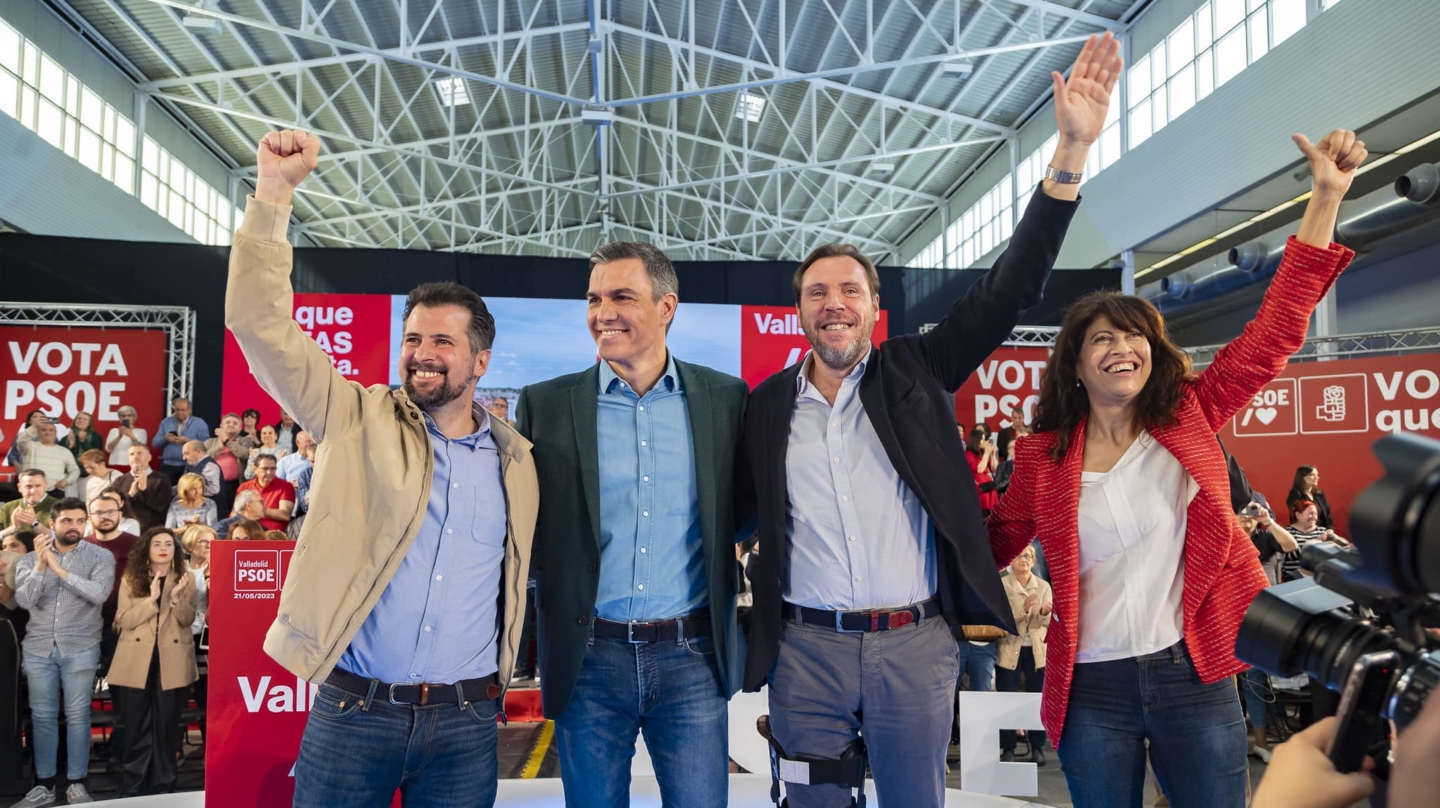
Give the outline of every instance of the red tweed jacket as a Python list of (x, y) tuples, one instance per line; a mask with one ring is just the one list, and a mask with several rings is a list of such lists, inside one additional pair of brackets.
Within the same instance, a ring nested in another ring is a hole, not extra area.
[[(1200, 491), (1188, 507), (1184, 554), (1183, 627), (1185, 639), (1199, 675), (1207, 684), (1237, 673), (1248, 667), (1234, 657), (1234, 646), (1241, 620), (1253, 597), (1268, 584), (1256, 550), (1233, 516), (1225, 461), (1216, 439), (1219, 430), (1267, 383), (1278, 375), (1306, 338), (1310, 315), (1354, 254), (1348, 249), (1334, 244), (1323, 250), (1291, 239), (1256, 317), (1237, 339), (1221, 350), (1207, 369), (1187, 382), (1176, 423), (1149, 430), (1198, 482)], [(1060, 464), (1049, 459), (1054, 432), (1022, 438), (1017, 442), (1014, 472), (1007, 492), (988, 521), (993, 553), (998, 566), (1005, 566), (1038, 536), (1051, 572), (1055, 612), (1047, 637), (1047, 664), (1041, 713), (1045, 728), (1059, 744), (1063, 729), (1079, 629), (1078, 512), (1085, 430), (1084, 421), (1075, 430), (1070, 446)]]

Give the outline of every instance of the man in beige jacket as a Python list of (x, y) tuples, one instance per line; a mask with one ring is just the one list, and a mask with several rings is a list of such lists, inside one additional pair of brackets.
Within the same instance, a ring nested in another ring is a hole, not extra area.
[(328, 357), (292, 320), (291, 247), (285, 240), (293, 191), (318, 163), (319, 141), (303, 131), (267, 133), (258, 146), (258, 179), (232, 250), (225, 318), (262, 388), (322, 443), (313, 478), (311, 508), (285, 582), (278, 614), (266, 637), (265, 651), (289, 670), (322, 685), (314, 699), (295, 770), (295, 806), (387, 806), (398, 787), (407, 806), (493, 806), (497, 776), (497, 720), (518, 650), (531, 544), (538, 506), (538, 484), (528, 442), (500, 419), (492, 418), (474, 402), (474, 390), (490, 359), (495, 324), (479, 295), (457, 284), (425, 284), (412, 291), (405, 308), (399, 391), (350, 383), (334, 370)]

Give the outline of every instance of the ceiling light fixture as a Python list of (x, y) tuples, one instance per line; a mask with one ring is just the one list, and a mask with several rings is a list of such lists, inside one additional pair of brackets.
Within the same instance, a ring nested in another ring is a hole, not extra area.
[(435, 84), (440, 103), (446, 107), (453, 107), (470, 103), (467, 89), (463, 79), (457, 75), (436, 80)]
[(741, 93), (735, 117), (751, 123), (759, 123), (768, 101), (765, 97), (748, 93)]

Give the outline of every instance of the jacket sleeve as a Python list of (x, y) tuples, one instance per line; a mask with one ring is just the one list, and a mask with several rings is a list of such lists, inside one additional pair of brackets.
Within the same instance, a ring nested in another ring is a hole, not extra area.
[(293, 291), (290, 278), (294, 250), (285, 238), (291, 208), (260, 201), (250, 196), (241, 226), (234, 238), (230, 257), (225, 319), (261, 387), (300, 422), (306, 424), (316, 441), (331, 440), (359, 424), (361, 388), (346, 381), (334, 368), (329, 357), (293, 320)]
[[(195, 621), (198, 599), (198, 593), (193, 576), (186, 572), (187, 576), (191, 578), (191, 585), (187, 587), (181, 598), (179, 603), (170, 609), (170, 615), (177, 624), (188, 629)], [(168, 593), (164, 597), (169, 598)]]
[(158, 612), (158, 606), (154, 599), (147, 596), (143, 597), (137, 597), (132, 594), (128, 585), (121, 581), (116, 613), (115, 624), (121, 631), (133, 630), (147, 623), (155, 620)]
[(952, 394), (988, 356), (1006, 340), (1026, 310), (1038, 304), (1078, 202), (1055, 199), (1037, 189), (1031, 199), (1005, 250), (992, 267), (960, 297), (936, 328), (918, 337), (919, 349), (932, 372)]
[(1025, 437), (1017, 444), (1014, 472), (1007, 492), (987, 520), (994, 561), (999, 569), (1008, 566), (1037, 535), (1032, 506), (1034, 497), (1035, 469), (1038, 463), (1049, 462), (1048, 456), (1036, 446), (1033, 450), (1026, 446), (1035, 437)]
[(1247, 324), (1242, 334), (1219, 351), (1210, 365), (1195, 380), (1195, 394), (1213, 432), (1217, 433), (1260, 390), (1283, 371), (1292, 355), (1300, 349), (1307, 335), (1311, 314), (1354, 255), (1353, 251), (1335, 244), (1323, 249), (1302, 243), (1292, 236), (1287, 243), (1280, 265), (1253, 320)]

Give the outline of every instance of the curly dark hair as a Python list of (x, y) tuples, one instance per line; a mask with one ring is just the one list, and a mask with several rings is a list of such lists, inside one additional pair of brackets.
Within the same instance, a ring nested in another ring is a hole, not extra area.
[(1141, 333), (1151, 346), (1151, 373), (1137, 400), (1137, 416), (1148, 429), (1173, 424), (1183, 393), (1183, 383), (1193, 378), (1189, 358), (1170, 338), (1161, 313), (1146, 299), (1113, 291), (1100, 291), (1083, 296), (1069, 307), (1042, 377), (1039, 400), (1035, 408), (1033, 428), (1037, 432), (1055, 432), (1055, 441), (1050, 451), (1051, 459), (1059, 463), (1068, 451), (1073, 430), (1089, 412), (1089, 396), (1079, 382), (1078, 371), (1079, 357), (1087, 330), (1096, 319), (1103, 316), (1118, 328)]
[(131, 548), (123, 578), (134, 597), (140, 598), (149, 597), (151, 582), (149, 551), (152, 539), (159, 535), (170, 535), (175, 545), (171, 562), (172, 568), (170, 574), (176, 576), (187, 574), (187, 566), (183, 556), (183, 546), (175, 530), (163, 527), (156, 527), (146, 530)]

